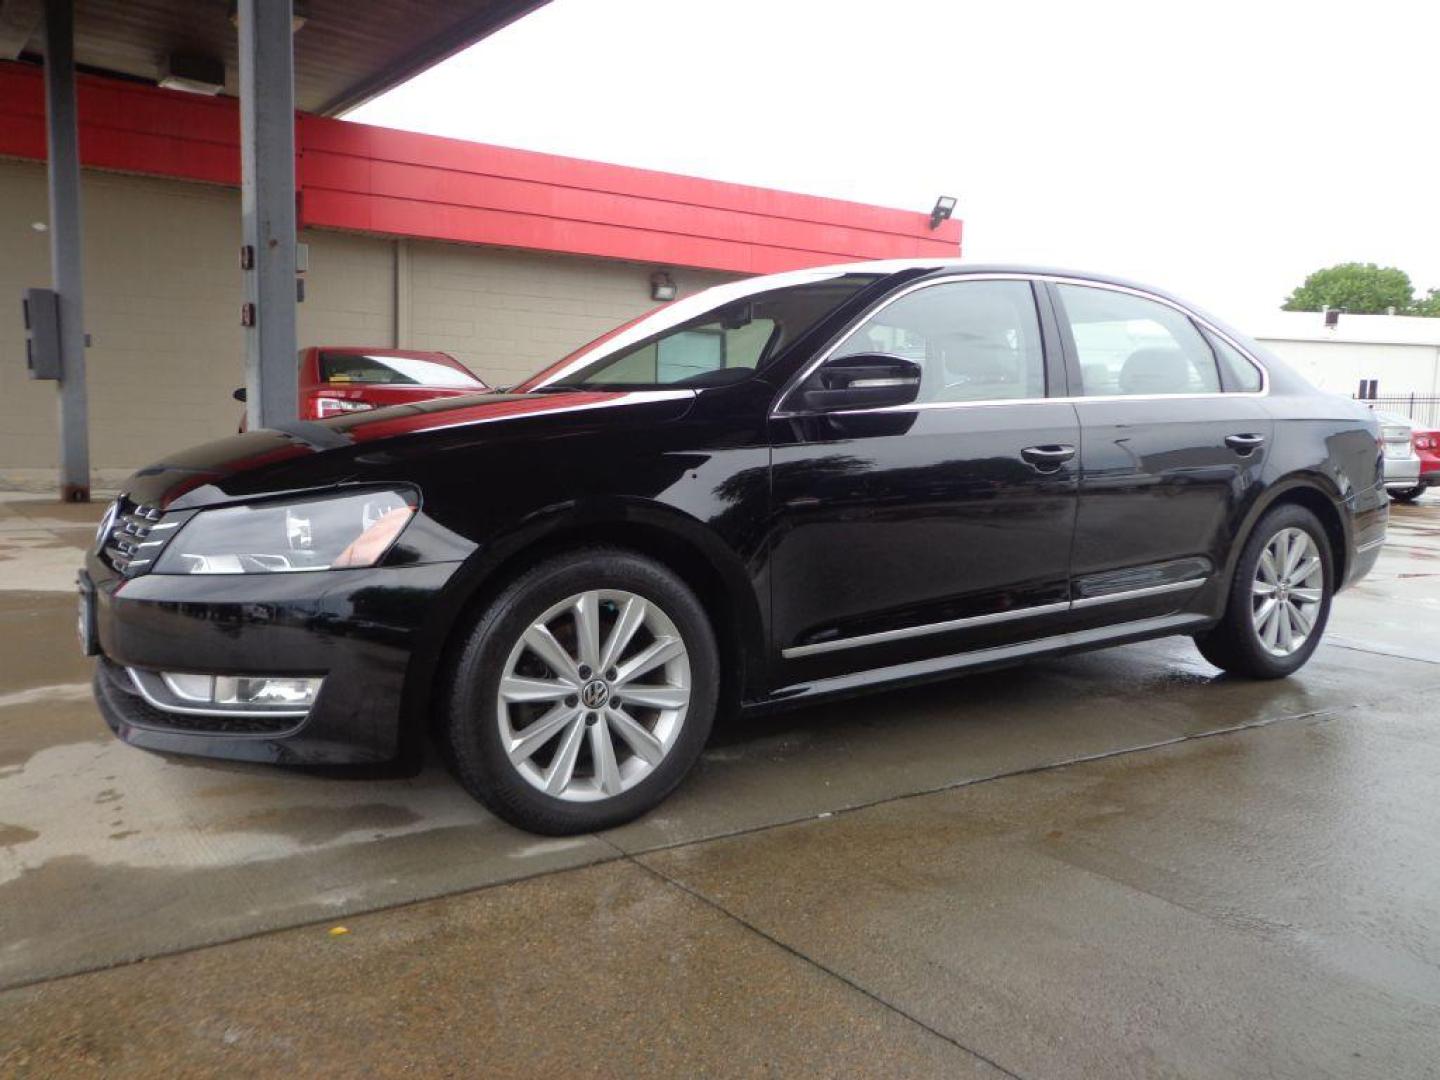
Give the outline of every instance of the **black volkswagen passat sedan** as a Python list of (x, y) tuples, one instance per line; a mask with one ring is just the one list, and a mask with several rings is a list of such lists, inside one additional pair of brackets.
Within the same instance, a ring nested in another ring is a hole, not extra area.
[(697, 759), (719, 710), (761, 709), (1163, 635), (1191, 635), (1209, 661), (1237, 675), (1272, 679), (1296, 671), (1318, 646), (1334, 593), (1371, 569), (1385, 535), (1387, 508), (1376, 420), (1357, 404), (1318, 392), (1254, 343), (1163, 292), (1092, 275), (926, 261), (850, 265), (746, 280), (675, 302), (590, 344), (509, 392), (445, 399), (248, 433), (176, 455), (133, 476), (105, 519), (81, 580), (84, 647), (98, 656), (96, 698), (120, 739), (152, 750), (309, 765), (409, 760), (434, 732), (466, 789), (507, 820), (543, 833), (566, 833), (617, 825), (663, 800)]

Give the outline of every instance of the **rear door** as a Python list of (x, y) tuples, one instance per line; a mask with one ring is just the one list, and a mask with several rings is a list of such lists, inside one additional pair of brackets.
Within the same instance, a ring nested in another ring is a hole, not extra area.
[(1274, 428), (1261, 403), (1264, 373), (1223, 338), (1168, 301), (1132, 290), (1092, 283), (1059, 283), (1051, 286), (1065, 344), (1081, 433), (1081, 477), (1072, 563), (1075, 628), (1158, 616), (1210, 604), (1246, 505), (1257, 491)]
[(990, 279), (969, 276), (926, 283), (886, 300), (829, 355), (882, 352), (918, 361), (924, 368), (919, 399), (909, 406), (815, 414), (798, 407), (799, 393), (791, 393), (772, 420), (772, 611), (776, 643), (792, 679), (821, 677), (1046, 635), (1061, 628), (1068, 605), (1068, 559), (1076, 506), (1078, 426), (1073, 405), (1048, 398), (1047, 387), (1063, 392), (1063, 370), (1051, 321), (1040, 319), (1034, 282), (1016, 277)]

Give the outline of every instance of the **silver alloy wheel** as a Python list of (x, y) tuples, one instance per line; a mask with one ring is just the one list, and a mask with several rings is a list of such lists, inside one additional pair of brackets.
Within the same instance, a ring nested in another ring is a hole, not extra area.
[(1319, 550), (1313, 538), (1303, 528), (1287, 527), (1276, 533), (1262, 551), (1252, 584), (1252, 624), (1263, 647), (1274, 656), (1290, 656), (1304, 646), (1313, 630), (1324, 596), (1324, 569)]
[(547, 794), (570, 801), (593, 801), (617, 796), (648, 777), (676, 744), (691, 697), (691, 668), (683, 639), (671, 618), (653, 602), (626, 591), (601, 589), (576, 594), (548, 609), (525, 630), (508, 655), (496, 695), (501, 742), (512, 765), (527, 782)]

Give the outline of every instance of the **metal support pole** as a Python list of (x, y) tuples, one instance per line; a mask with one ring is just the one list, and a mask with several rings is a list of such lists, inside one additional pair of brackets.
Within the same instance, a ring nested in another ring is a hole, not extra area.
[(61, 376), (59, 383), (60, 497), (65, 502), (89, 502), (90, 482), (80, 216), (80, 170), (74, 65), (72, 0), (45, 0), (45, 71), (51, 272), (58, 303)]
[(295, 421), (298, 411), (295, 157), (292, 18), (292, 0), (238, 0), (242, 167), (242, 218), (245, 261), (247, 420), (251, 429)]

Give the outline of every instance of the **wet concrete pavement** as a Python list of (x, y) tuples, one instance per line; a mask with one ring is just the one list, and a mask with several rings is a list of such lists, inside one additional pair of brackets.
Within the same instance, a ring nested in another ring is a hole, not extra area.
[(53, 570), (90, 535), (85, 510), (0, 500), (0, 986), (0, 1072), (404, 1071), (519, 1073), (1323, 1076), (1440, 1076), (1440, 709), (1440, 499), (1397, 510), (1377, 573), (1336, 602), (1330, 638), (1299, 677), (1270, 685), (1222, 679), (1178, 638), (728, 726), (708, 750), (698, 774), (654, 815), (603, 836), (549, 841), (513, 831), (482, 812), (436, 767), (408, 780), (344, 781), (150, 756), (112, 742), (87, 698), (87, 665), (75, 654), (69, 577)]

